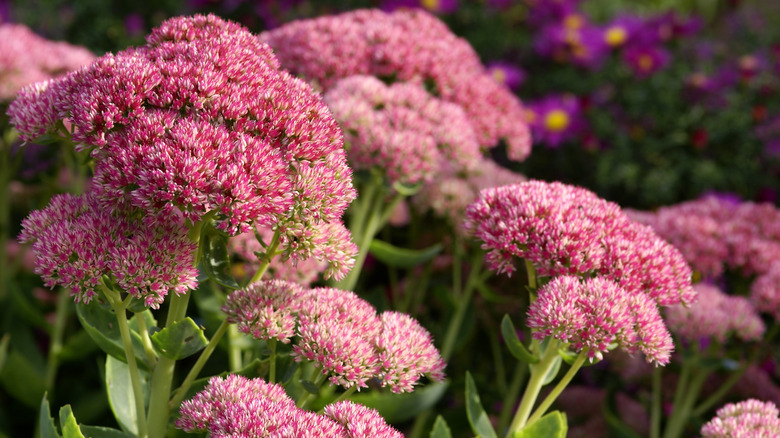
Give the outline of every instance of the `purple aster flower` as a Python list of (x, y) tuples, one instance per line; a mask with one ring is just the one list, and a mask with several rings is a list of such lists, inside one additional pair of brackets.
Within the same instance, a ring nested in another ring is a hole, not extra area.
[(577, 12), (580, 0), (526, 0), (528, 7), (528, 23), (535, 28), (541, 28), (554, 23), (559, 23), (563, 21), (568, 17), (571, 21), (575, 15), (581, 18), (585, 17)]
[(664, 68), (669, 64), (671, 56), (667, 50), (660, 46), (654, 45), (649, 45), (633, 44), (626, 47), (622, 54), (622, 59), (632, 70), (638, 77), (643, 78), (648, 77)]
[[(146, 45), (101, 57), (92, 64), (61, 79), (26, 87), (9, 107), (9, 116), (25, 141), (47, 133), (63, 134), (57, 130), (62, 119), (71, 122), (68, 134), (80, 149), (90, 149), (95, 162), (94, 191), (102, 207), (124, 214), (137, 214), (140, 210), (148, 225), (180, 214), (192, 223), (214, 216), (218, 227), (232, 234), (249, 231), (255, 225), (270, 227), (282, 234), (283, 250), (303, 259), (318, 253), (340, 255), (352, 245), (341, 224), (341, 215), (356, 195), (347, 164), (341, 131), (318, 94), (304, 82), (279, 69), (279, 64), (270, 48), (238, 24), (227, 22), (212, 15), (174, 18), (163, 23), (148, 36)], [(352, 265), (345, 259), (327, 259), (331, 266), (326, 275), (343, 276)]]
[(517, 65), (504, 61), (495, 61), (486, 64), (486, 69), (498, 82), (503, 84), (513, 91), (517, 91), (526, 78), (526, 72)]
[(595, 277), (584, 280), (574, 276), (560, 276), (553, 279), (539, 289), (537, 299), (529, 306), (527, 325), (536, 330), (532, 335), (539, 340), (550, 336), (568, 343), (575, 352), (584, 351), (590, 359), (603, 359), (603, 354), (611, 349), (613, 342), (629, 353), (642, 350), (648, 361), (661, 365), (668, 363), (673, 346), (673, 342), (660, 316), (655, 302), (647, 295), (629, 293), (612, 281), (601, 277)]
[(495, 81), (485, 69), (471, 46), (464, 40), (454, 35), (443, 22), (425, 11), (403, 9), (388, 14), (379, 10), (359, 10), (336, 15), (296, 21), (260, 35), (260, 39), (272, 47), (284, 67), (327, 90), (339, 80), (354, 75), (371, 75), (383, 79), (431, 85), (433, 94), (442, 100), (460, 105), (467, 115), (482, 147), (493, 147), (502, 139), (507, 142), (509, 158), (521, 162), (530, 152), (530, 137), (527, 126), (522, 121), (523, 106), (510, 90)]
[(534, 141), (554, 148), (564, 142), (575, 139), (582, 130), (585, 123), (581, 113), (581, 107), (576, 97), (569, 95), (548, 95), (527, 105), (526, 118), (531, 127)]
[(345, 437), (354, 438), (403, 438), (403, 434), (387, 424), (385, 420), (376, 410), (346, 400), (325, 406), (323, 409), (323, 415), (334, 420), (334, 421), (343, 426), (346, 431)]
[(380, 5), (380, 7), (383, 11), (392, 12), (399, 9), (420, 8), (435, 14), (447, 14), (455, 12), (458, 8), (458, 0), (383, 0)]
[(270, 280), (250, 284), (245, 288), (234, 291), (228, 296), (222, 310), (227, 316), (227, 322), (236, 323), (240, 332), (247, 333), (257, 339), (268, 340), (274, 339), (287, 344), (295, 334), (296, 322), (295, 315), (300, 307), (300, 296), (304, 293), (299, 285), (281, 280)]
[(41, 276), (48, 287), (60, 286), (70, 288), (77, 302), (88, 303), (97, 293), (105, 276), (126, 292), (153, 308), (158, 308), (169, 291), (181, 294), (197, 287), (197, 271), (192, 262), (198, 246), (187, 238), (188, 229), (181, 218), (172, 217), (151, 227), (130, 218), (102, 209), (92, 195), (77, 196), (66, 194), (55, 196), (45, 209), (33, 211), (23, 222), (19, 241), (32, 244), (35, 255), (35, 272)]
[(608, 54), (610, 48), (605, 41), (603, 30), (587, 22), (580, 15), (574, 14), (565, 21), (544, 27), (539, 33), (533, 44), (536, 50), (540, 55), (551, 58), (559, 62), (570, 63), (583, 67), (593, 69), (598, 68)]
[(765, 402), (754, 399), (750, 399), (737, 403), (730, 403), (717, 410), (716, 417), (702, 427), (701, 433), (704, 438), (755, 437), (771, 437), (780, 435), (780, 420), (777, 407), (771, 402)]
[(603, 27), (603, 34), (604, 42), (610, 47), (615, 48), (620, 47), (631, 41), (632, 37), (642, 28), (643, 23), (640, 17), (633, 15), (624, 14), (616, 17), (608, 24)]

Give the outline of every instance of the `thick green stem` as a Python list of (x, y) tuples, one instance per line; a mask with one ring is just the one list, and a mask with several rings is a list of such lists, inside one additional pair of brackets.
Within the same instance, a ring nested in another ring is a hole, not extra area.
[(548, 345), (540, 361), (531, 367), (531, 375), (525, 391), (520, 405), (507, 432), (507, 436), (511, 436), (511, 434), (522, 429), (526, 425), (534, 404), (544, 383), (545, 378), (560, 357), (557, 352), (558, 344), (557, 340), (550, 338)]
[(523, 382), (528, 371), (528, 364), (524, 362), (520, 361), (517, 364), (512, 380), (506, 393), (503, 400), (501, 412), (499, 418), (499, 432), (506, 429), (510, 420), (511, 413), (514, 408), (517, 399)]
[(249, 284), (256, 282), (260, 280), (267, 270), (269, 266), (272, 259), (276, 256), (276, 252), (280, 244), (280, 237), (281, 233), (278, 229), (274, 234), (272, 239), (266, 250), (263, 261), (258, 269), (250, 280)]
[[(161, 355), (153, 372), (151, 380), (151, 390), (148, 414), (148, 420), (150, 436), (155, 437), (162, 437), (166, 435), (171, 411), (169, 407), (169, 402), (174, 374), (176, 361)], [(180, 295), (171, 294), (166, 322), (166, 328), (185, 318), (190, 293)]]
[(277, 343), (276, 339), (271, 339), (266, 342), (271, 352), (269, 360), (269, 379), (268, 379), (271, 383), (275, 382), (276, 376), (276, 363)]
[(452, 354), (462, 322), (468, 308), (471, 303), (471, 298), (476, 287), (476, 281), (478, 280), (481, 266), (479, 261), (482, 257), (478, 255), (471, 266), (471, 270), (464, 289), (460, 295), (456, 299), (458, 300), (455, 314), (450, 321), (441, 350), (441, 355), (444, 360), (448, 360)]
[(62, 349), (62, 342), (64, 334), (65, 324), (68, 314), (69, 307), (72, 300), (68, 289), (61, 289), (59, 290), (54, 324), (52, 328), (50, 347), (47, 359), (47, 365), (45, 382), (46, 388), (50, 398), (53, 397), (54, 389), (59, 362), (59, 355)]
[(172, 411), (178, 408), (187, 392), (218, 344), (230, 325), (225, 319), (218, 328), (201, 354), (181, 384), (168, 404), (169, 409)]
[(653, 369), (652, 382), (651, 416), (650, 431), (650, 438), (660, 438), (661, 423), (662, 411), (661, 413), (662, 405), (662, 376), (663, 368), (657, 366)]
[(370, 202), (371, 206), (366, 214), (368, 215), (367, 222), (365, 217), (360, 219), (365, 225), (359, 233), (355, 233), (355, 238), (360, 240), (358, 246), (359, 251), (352, 269), (348, 275), (342, 280), (336, 283), (337, 288), (345, 290), (353, 290), (356, 285), (369, 250), (370, 245), (376, 233), (381, 227), (381, 205), (383, 201), (381, 194), (374, 194), (374, 199), (366, 199), (366, 202)]
[(693, 408), (703, 385), (709, 374), (710, 373), (702, 369), (698, 369), (693, 375), (678, 405), (676, 397), (672, 414), (664, 434), (664, 438), (679, 438), (684, 431), (687, 422), (690, 420)]
[(139, 372), (132, 343), (126, 312), (126, 303), (123, 303), (118, 292), (112, 290), (103, 285), (104, 294), (111, 305), (115, 313), (122, 340), (133, 390), (133, 394), (136, 410), (138, 433), (138, 438), (146, 438), (150, 436), (164, 436), (162, 435), (149, 435), (148, 433), (142, 389)]
[(529, 425), (543, 416), (555, 400), (571, 381), (574, 376), (579, 370), (587, 358), (587, 353), (583, 350), (578, 356), (567, 372), (534, 412), (528, 420)]
[(140, 333), (141, 338), (143, 347), (146, 354), (148, 363), (154, 365), (157, 361), (146, 324), (146, 321), (142, 314), (138, 314), (137, 322), (138, 322)]
[(712, 394), (693, 409), (692, 414), (693, 417), (701, 416), (716, 405), (733, 387), (744, 375), (748, 367), (747, 363), (736, 372), (732, 373), (722, 385)]

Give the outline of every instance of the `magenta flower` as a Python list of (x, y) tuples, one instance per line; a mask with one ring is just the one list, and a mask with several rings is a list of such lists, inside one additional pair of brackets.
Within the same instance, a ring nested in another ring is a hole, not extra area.
[[(333, 228), (355, 195), (338, 125), (312, 87), (281, 70), (271, 49), (238, 24), (227, 22), (212, 15), (174, 18), (163, 23), (147, 37), (147, 45), (100, 57), (95, 63), (64, 78), (25, 88), (9, 108), (11, 120), (24, 140), (31, 140), (48, 132), (56, 133), (60, 121), (68, 119), (71, 127), (68, 134), (81, 149), (90, 149), (95, 162), (94, 192), (103, 207), (128, 215), (142, 211), (147, 224), (180, 214), (193, 223), (213, 216), (220, 228), (232, 234), (249, 231), (255, 224), (281, 231), (284, 250), (305, 259), (317, 251), (323, 255), (341, 253), (351, 245), (343, 228)], [(343, 275), (351, 265), (344, 260), (328, 260), (332, 267), (328, 274)], [(323, 243), (335, 245), (335, 251), (317, 247)]]
[(552, 148), (558, 147), (563, 142), (574, 140), (582, 132), (585, 122), (581, 112), (581, 107), (576, 97), (569, 95), (549, 95), (539, 100), (529, 103), (526, 109), (526, 118), (531, 128), (535, 142), (547, 145)]
[(577, 13), (568, 15), (564, 20), (544, 27), (538, 34), (534, 42), (534, 48), (540, 55), (551, 58), (559, 62), (568, 63), (587, 68), (594, 69), (599, 67), (608, 54), (610, 48), (607, 44), (602, 30), (588, 22), (583, 15)]
[(646, 78), (663, 69), (669, 64), (671, 56), (667, 50), (660, 46), (654, 45), (632, 44), (624, 49), (622, 56), (623, 60), (639, 78)]
[(517, 91), (526, 78), (526, 74), (524, 70), (515, 64), (503, 61), (494, 61), (486, 65), (487, 72), (492, 75), (494, 79), (503, 84), (510, 89), (514, 91)]
[(477, 200), (467, 207), (464, 228), (483, 242), (482, 248), (488, 250), (486, 259), (491, 269), (510, 274), (515, 270), (514, 257), (525, 258), (533, 264), (538, 274), (543, 276), (599, 274), (614, 279), (631, 294), (647, 294), (662, 306), (691, 302), (696, 298), (691, 286), (691, 270), (678, 251), (653, 233), (651, 229), (631, 221), (616, 204), (598, 198), (594, 193), (582, 188), (555, 182), (529, 181), (522, 183), (483, 190)]
[(66, 194), (55, 196), (45, 209), (33, 211), (23, 222), (19, 241), (32, 244), (35, 255), (35, 272), (41, 275), (47, 287), (61, 286), (71, 288), (77, 302), (89, 303), (101, 288), (103, 275), (123, 290), (153, 308), (158, 308), (169, 291), (181, 294), (197, 287), (197, 270), (192, 264), (198, 246), (188, 239), (186, 226), (181, 218), (172, 217), (151, 227), (125, 216), (115, 214), (103, 209), (91, 194), (80, 196)]
[(416, 8), (421, 8), (435, 14), (447, 14), (455, 12), (458, 7), (458, 0), (383, 0), (380, 5), (380, 8), (385, 11), (390, 12), (401, 9)]
[(222, 310), (227, 316), (227, 322), (236, 323), (240, 332), (247, 333), (257, 339), (268, 340), (274, 339), (284, 343), (289, 343), (291, 338), (295, 335), (296, 321), (296, 314), (301, 305), (300, 298), (304, 292), (298, 284), (277, 280), (269, 280), (250, 284), (245, 288), (234, 291), (228, 296)]
[(29, 84), (50, 79), (79, 68), (92, 62), (95, 56), (86, 49), (63, 42), (49, 41), (35, 34), (23, 24), (4, 23), (0, 15), (0, 41), (4, 41), (0, 49), (0, 101), (11, 100), (21, 88)]
[(337, 15), (293, 22), (272, 31), (261, 34), (260, 39), (272, 46), (283, 66), (327, 90), (339, 80), (354, 75), (370, 75), (390, 81), (400, 81), (431, 85), (432, 93), (442, 100), (460, 105), (467, 115), (482, 147), (493, 147), (501, 139), (506, 141), (510, 158), (521, 162), (530, 152), (530, 138), (527, 126), (522, 121), (522, 104), (508, 89), (494, 80), (481, 64), (478, 56), (467, 42), (451, 33), (444, 23), (429, 13), (416, 9), (386, 13), (379, 10), (358, 10)]
[(415, 319), (404, 313), (387, 311), (381, 314), (382, 330), (377, 339), (377, 346), (381, 368), (381, 378), (382, 386), (389, 386), (394, 393), (407, 392), (413, 391), (413, 385), (424, 375), (435, 381), (442, 381), (445, 376), (443, 371), (446, 364), (433, 344), (433, 340), (429, 332), (420, 325)]
[(704, 438), (757, 437), (771, 437), (780, 435), (780, 420), (777, 407), (771, 402), (764, 402), (754, 399), (750, 399), (737, 403), (729, 403), (717, 411), (716, 417), (702, 427), (701, 433)]
[(408, 184), (429, 181), (444, 163), (452, 163), (459, 171), (468, 168), (481, 157), (479, 144), (467, 117), (460, 106), (439, 100), (426, 92), (421, 86), (410, 83), (397, 83), (387, 86), (374, 76), (350, 76), (338, 82), (323, 97), (344, 130), (349, 159), (355, 169), (365, 170), (377, 168), (386, 173), (391, 184), (397, 182)]
[(626, 14), (617, 16), (608, 24), (603, 27), (602, 32), (605, 43), (610, 47), (615, 48), (623, 46), (632, 40), (633, 37), (642, 29), (643, 23), (640, 17)]
[(765, 326), (757, 311), (745, 297), (728, 295), (712, 284), (699, 283), (693, 286), (699, 297), (698, 301), (688, 307), (677, 305), (667, 308), (665, 314), (665, 321), (670, 330), (682, 340), (688, 343), (696, 343), (703, 339), (713, 339), (724, 344), (732, 334), (743, 341), (755, 341), (761, 338), (765, 330)]
[(654, 302), (648, 295), (629, 293), (614, 282), (603, 277), (595, 277), (584, 280), (574, 276), (557, 276), (539, 289), (537, 299), (529, 306), (527, 325), (534, 330), (533, 337), (540, 339), (550, 336), (565, 342), (576, 352), (584, 351), (590, 359), (602, 359), (604, 353), (610, 350), (613, 343), (631, 354), (638, 350), (644, 353), (648, 361), (662, 365), (667, 364), (674, 345)]
[(332, 419), (345, 428), (346, 432), (345, 436), (349, 438), (404, 438), (402, 434), (391, 426), (387, 424), (385, 420), (376, 410), (346, 400), (325, 406), (323, 409), (323, 415)]

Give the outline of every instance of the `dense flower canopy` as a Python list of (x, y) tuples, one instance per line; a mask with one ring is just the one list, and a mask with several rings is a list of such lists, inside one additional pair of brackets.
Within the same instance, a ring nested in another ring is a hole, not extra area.
[(780, 436), (780, 420), (777, 407), (772, 402), (765, 402), (753, 399), (749, 399), (738, 403), (730, 403), (719, 409), (716, 417), (702, 427), (701, 433), (704, 438), (756, 437), (757, 438)]

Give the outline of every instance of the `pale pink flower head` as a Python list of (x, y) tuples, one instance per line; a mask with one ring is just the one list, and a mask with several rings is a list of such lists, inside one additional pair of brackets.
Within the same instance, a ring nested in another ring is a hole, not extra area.
[(776, 262), (770, 266), (768, 271), (758, 276), (750, 286), (750, 300), (755, 306), (758, 311), (772, 315), (776, 320), (780, 320), (780, 262)]
[(0, 23), (0, 41), (4, 41), (0, 48), (0, 101), (11, 100), (21, 88), (29, 84), (47, 80), (77, 69), (92, 62), (95, 56), (86, 49), (63, 42), (49, 41), (35, 34), (27, 27), (21, 24), (11, 23)]
[(377, 346), (381, 368), (381, 381), (383, 386), (389, 386), (394, 393), (412, 391), (415, 383), (424, 375), (435, 381), (442, 381), (445, 377), (443, 371), (446, 365), (438, 350), (434, 347), (432, 335), (413, 318), (406, 314), (398, 312), (386, 311), (380, 315), (382, 330), (377, 339)]
[(379, 374), (380, 366), (375, 340), (382, 328), (381, 322), (373, 306), (350, 291), (331, 288), (315, 288), (302, 295), (300, 299), (298, 338), (295, 343), (292, 354), (296, 361), (308, 360), (314, 362), (321, 369), (323, 374), (330, 375), (330, 381), (346, 388), (354, 386), (358, 388), (367, 387), (367, 381)]
[(25, 88), (9, 109), (12, 124), (18, 129), (23, 140), (32, 140), (45, 133), (58, 133), (59, 121), (67, 120), (71, 124), (68, 134), (80, 149), (90, 150), (95, 163), (93, 184), (96, 195), (105, 208), (126, 213), (141, 209), (147, 224), (179, 213), (191, 222), (213, 217), (218, 227), (232, 234), (249, 231), (254, 224), (282, 228), (289, 242), (307, 239), (306, 233), (317, 227), (320, 240), (327, 224), (336, 223), (355, 196), (340, 129), (318, 94), (306, 83), (279, 69), (279, 64), (270, 48), (241, 26), (211, 15), (172, 18), (149, 34), (146, 45), (103, 56), (90, 65), (61, 79)]
[(631, 221), (616, 204), (604, 200), (584, 188), (553, 182), (532, 181), (481, 190), (478, 199), (467, 207), (464, 228), (482, 241), (482, 248), (488, 250), (486, 259), (491, 269), (510, 274), (515, 270), (516, 257), (530, 261), (541, 276), (598, 274), (615, 279), (630, 293), (645, 293), (663, 306), (683, 302), (688, 303), (696, 298), (691, 286), (691, 270), (677, 250), (654, 234), (650, 228)]
[(696, 343), (704, 339), (713, 339), (721, 343), (725, 343), (731, 335), (744, 341), (755, 341), (760, 339), (765, 330), (765, 326), (753, 305), (744, 297), (728, 295), (714, 285), (703, 283), (698, 283), (694, 286), (699, 298), (696, 302), (687, 307), (680, 305), (668, 307), (665, 311), (665, 321), (671, 332), (687, 343)]
[(349, 438), (403, 438), (404, 435), (386, 423), (385, 419), (375, 410), (353, 402), (345, 400), (328, 405), (323, 408), (323, 415), (334, 420), (345, 428), (346, 432), (345, 436)]
[(299, 298), (304, 292), (299, 285), (281, 280), (267, 280), (250, 284), (247, 287), (231, 292), (221, 310), (227, 315), (227, 322), (236, 324), (240, 332), (247, 333), (257, 339), (268, 340), (274, 339), (287, 344), (295, 334), (296, 322), (295, 314), (300, 306)]
[(389, 13), (378, 10), (357, 10), (336, 15), (296, 21), (260, 35), (260, 39), (272, 47), (284, 67), (327, 90), (339, 80), (354, 75), (370, 75), (389, 81), (411, 82), (429, 86), (432, 93), (444, 101), (455, 103), (463, 108), (482, 147), (493, 147), (502, 139), (506, 142), (509, 158), (522, 162), (530, 152), (530, 133), (522, 118), (523, 109), (521, 104), (508, 88), (494, 80), (481, 63), (477, 54), (466, 41), (454, 35), (440, 19), (420, 9), (410, 10), (399, 10)]
[(602, 359), (604, 353), (610, 350), (613, 343), (630, 353), (641, 351), (648, 361), (661, 365), (668, 363), (673, 346), (672, 339), (661, 318), (655, 302), (647, 295), (629, 293), (611, 280), (599, 276), (583, 280), (574, 276), (558, 276), (540, 288), (536, 300), (529, 306), (527, 324), (530, 328), (535, 329), (534, 337), (541, 339), (551, 336), (569, 344), (573, 351), (586, 353), (590, 359)]
[(704, 425), (701, 430), (702, 438), (729, 438), (733, 437), (756, 438), (767, 438), (780, 436), (780, 420), (777, 407), (771, 402), (765, 402), (754, 399), (750, 399), (737, 403), (729, 403), (718, 410), (715, 418)]
[(355, 169), (365, 170), (377, 168), (384, 172), (391, 184), (398, 182), (408, 184), (430, 181), (445, 161), (460, 169), (468, 169), (481, 155), (479, 144), (466, 115), (460, 106), (436, 98), (428, 93), (421, 85), (402, 82), (386, 85), (374, 76), (355, 75), (339, 81), (325, 94), (324, 99), (344, 130), (349, 159)]
[(181, 218), (172, 217), (167, 221), (147, 226), (131, 218), (102, 209), (96, 199), (90, 194), (79, 196), (65, 194), (55, 196), (45, 209), (33, 211), (22, 223), (21, 242), (31, 243), (35, 257), (35, 272), (41, 275), (47, 287), (60, 286), (70, 288), (77, 302), (88, 303), (102, 286), (103, 277), (107, 276), (113, 284), (153, 308), (157, 308), (170, 290), (180, 295), (197, 287), (197, 270), (192, 264), (198, 246), (187, 238), (188, 229)]

